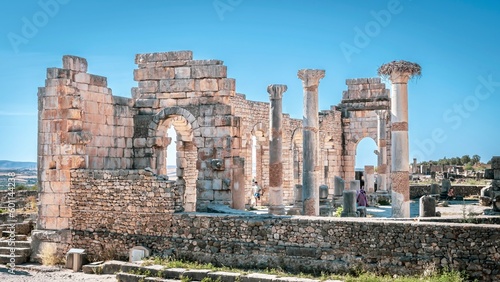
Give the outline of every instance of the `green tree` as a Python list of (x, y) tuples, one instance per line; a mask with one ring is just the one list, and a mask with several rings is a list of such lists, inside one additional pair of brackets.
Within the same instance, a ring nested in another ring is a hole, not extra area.
[(465, 155), (461, 157), (461, 163), (464, 164), (464, 165), (469, 163), (470, 161), (471, 163), (471, 159), (469, 155)]
[(473, 155), (471, 161), (474, 165), (480, 162), (480, 158), (481, 159), (479, 155), (475, 154), (477, 155)]
[(450, 164), (449, 158), (448, 160), (445, 156), (443, 159), (439, 159), (437, 164), (440, 165), (446, 165)]

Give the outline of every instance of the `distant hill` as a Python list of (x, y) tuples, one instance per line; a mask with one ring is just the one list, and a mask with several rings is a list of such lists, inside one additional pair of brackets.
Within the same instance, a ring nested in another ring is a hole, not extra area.
[(4, 160), (0, 160), (0, 170), (5, 170), (24, 169), (36, 169), (37, 165), (37, 163), (35, 162), (20, 162)]

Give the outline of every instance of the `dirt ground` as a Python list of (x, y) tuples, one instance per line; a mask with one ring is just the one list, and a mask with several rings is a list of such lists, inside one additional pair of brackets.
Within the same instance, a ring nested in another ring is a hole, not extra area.
[(106, 281), (108, 282), (117, 280), (115, 275), (101, 275), (85, 274), (82, 272), (74, 272), (69, 269), (63, 269), (51, 267), (45, 267), (33, 264), (24, 264), (26, 265), (17, 266), (14, 274), (9, 273), (7, 268), (1, 265), (0, 266), (0, 281), (5, 282), (22, 282), (26, 281), (33, 282), (52, 282), (81, 281), (90, 281), (101, 282)]

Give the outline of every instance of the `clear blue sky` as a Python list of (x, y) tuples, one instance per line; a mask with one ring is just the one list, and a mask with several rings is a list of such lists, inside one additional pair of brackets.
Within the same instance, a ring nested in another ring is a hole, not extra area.
[[(500, 1), (412, 1), (408, 0), (392, 1), (273, 1), (269, 0), (147, 1), (109, 1), (43, 0), (38, 1), (2, 1), (0, 12), (0, 90), (0, 159), (23, 161), (36, 161), (37, 125), (37, 87), (43, 86), (47, 67), (62, 67), (61, 56), (68, 54), (87, 57), (90, 73), (106, 76), (115, 95), (130, 97), (130, 88), (137, 84), (133, 79), (134, 55), (138, 53), (178, 50), (193, 50), (195, 59), (222, 59), (228, 67), (228, 76), (236, 79), (237, 92), (246, 94), (250, 100), (268, 101), (267, 85), (273, 83), (288, 84), (288, 90), (284, 96), (284, 111), (296, 118), (302, 117), (302, 88), (296, 71), (303, 68), (326, 69), (326, 75), (320, 84), (320, 110), (339, 103), (347, 78), (374, 77), (380, 64), (401, 59), (416, 62), (422, 66), (422, 77), (409, 83), (410, 158), (417, 157), (422, 160), (477, 154), (485, 161), (500, 153), (498, 143), (500, 139), (498, 108), (500, 104), (500, 25)], [(376, 143), (363, 141), (360, 146), (357, 167), (374, 162), (373, 147)]]

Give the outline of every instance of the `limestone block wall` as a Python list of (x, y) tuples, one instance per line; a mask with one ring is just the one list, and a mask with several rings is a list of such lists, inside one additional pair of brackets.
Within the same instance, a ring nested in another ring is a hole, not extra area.
[(95, 252), (96, 245), (105, 243), (110, 248), (114, 248), (123, 256), (127, 256), (127, 250), (135, 245), (143, 245), (153, 249), (153, 253), (160, 254), (171, 249), (178, 258), (186, 258), (220, 265), (250, 268), (280, 268), (294, 272), (342, 272), (350, 269), (361, 268), (371, 272), (395, 274), (420, 274), (430, 267), (466, 270), (472, 279), (476, 278), (482, 281), (497, 281), (500, 277), (500, 225), (484, 225), (426, 222), (408, 222), (330, 218), (251, 216), (234, 216), (210, 214), (164, 214), (168, 225), (161, 233), (151, 229), (133, 233), (123, 234), (101, 230), (72, 229), (74, 247), (86, 248), (90, 252)]
[(282, 151), (283, 157), (283, 203), (287, 205), (293, 205), (295, 197), (295, 184), (302, 184), (302, 155), (303, 151), (302, 138), (302, 120), (291, 118), (288, 114), (284, 114), (282, 122), (284, 123), (282, 127), (283, 133), (282, 137), (283, 139)]
[(346, 144), (345, 146), (346, 150), (346, 154), (344, 157), (344, 164), (343, 168), (346, 181), (354, 180), (355, 176), (354, 172), (356, 166), (355, 162), (358, 143), (366, 137), (371, 138), (375, 144), (376, 143), (377, 137), (377, 115), (372, 111), (356, 111), (351, 113), (350, 118), (344, 118), (343, 120)]
[(67, 204), (65, 196), (69, 189), (71, 176), (69, 170), (80, 168), (111, 169), (130, 168), (132, 164), (132, 154), (133, 118), (134, 110), (130, 108), (130, 99), (112, 96), (111, 91), (107, 86), (107, 78), (87, 73), (87, 61), (83, 58), (72, 56), (63, 56), (63, 68), (48, 68), (44, 87), (39, 88), (38, 95), (39, 104), (38, 133), (38, 171), (40, 195), (40, 202), (38, 227), (44, 229), (66, 229), (69, 225), (68, 221), (71, 216), (71, 210)]
[[(138, 66), (133, 75), (139, 86), (132, 88), (132, 99), (113, 96), (105, 77), (87, 73), (87, 62), (83, 57), (63, 56), (63, 68), (48, 68), (45, 87), (39, 88), (39, 177), (41, 202), (39, 228), (56, 229), (67, 229), (72, 212), (66, 202), (66, 195), (69, 191), (72, 169), (143, 169), (149, 167), (157, 174), (166, 174), (167, 146), (171, 145), (173, 136), (168, 136), (167, 131), (170, 126), (174, 127), (177, 139), (176, 148), (177, 172), (176, 185), (184, 185), (183, 202), (185, 211), (203, 211), (212, 203), (234, 206), (237, 195), (233, 193), (239, 174), (244, 173), (243, 203), (249, 204), (251, 196), (252, 162), (256, 163), (256, 178), (265, 191), (269, 183), (269, 102), (248, 101), (245, 96), (235, 94), (235, 80), (227, 77), (227, 67), (219, 60), (194, 60), (191, 51), (139, 54), (135, 59)], [(373, 111), (387, 105), (387, 91), (379, 79), (348, 79), (348, 89), (340, 105), (320, 113), (320, 163), (323, 168), (321, 182), (328, 185), (333, 194), (333, 177), (353, 174), (355, 145), (359, 138), (366, 135), (373, 138)], [(283, 166), (284, 170), (283, 199), (286, 205), (294, 202), (294, 185), (302, 183), (302, 121), (283, 113)], [(253, 137), (255, 137), (257, 152), (254, 161), (252, 155)], [(266, 204), (268, 193), (264, 193), (262, 204)]]
[[(390, 138), (391, 127), (389, 118), (385, 123), (385, 139), (379, 142), (378, 137), (378, 127), (377, 122), (378, 116), (377, 111), (388, 111), (390, 108), (390, 92), (381, 81), (380, 78), (359, 78), (355, 79), (347, 79), (346, 82), (348, 89), (343, 92), (341, 103), (337, 106), (342, 113), (343, 138), (342, 169), (343, 178), (347, 181), (354, 180), (355, 176), (355, 167), (356, 151), (358, 143), (366, 137), (373, 139), (376, 144), (381, 143), (386, 148), (390, 148), (391, 141)], [(390, 150), (386, 150), (380, 154), (384, 154), (386, 167), (384, 167), (386, 175), (390, 173)]]
[(170, 142), (167, 138), (167, 129), (173, 125), (179, 142), (177, 147), (178, 182), (184, 183), (189, 190), (186, 194), (186, 205), (192, 206), (187, 210), (206, 210), (206, 206), (211, 203), (218, 203), (231, 206), (234, 172), (242, 162), (234, 162), (234, 157), (239, 157), (241, 144), (240, 121), (230, 103), (230, 98), (235, 95), (235, 80), (227, 77), (227, 67), (219, 60), (193, 60), (192, 51), (139, 54), (135, 57), (139, 69), (134, 70), (134, 77), (139, 86), (133, 89), (134, 106), (139, 114), (135, 116), (134, 155), (134, 168), (143, 168), (150, 167), (158, 173), (164, 171), (166, 149)]
[(110, 92), (106, 93), (89, 91), (81, 91), (82, 107), (82, 128), (84, 132), (88, 133), (91, 138), (86, 145), (86, 150), (88, 158), (88, 168), (95, 169), (127, 169), (132, 167), (133, 154), (132, 145), (133, 147), (134, 124), (133, 117), (136, 111), (131, 107), (132, 100), (124, 97), (112, 96)]
[[(242, 145), (240, 155), (246, 159), (245, 168), (245, 203), (249, 205), (252, 197), (252, 182), (253, 176), (252, 167), (252, 163), (256, 163), (255, 178), (264, 191), (260, 204), (267, 204), (268, 198), (269, 176), (269, 126), (270, 122), (269, 117), (270, 107), (269, 103), (247, 100), (244, 94), (238, 94), (230, 98), (236, 116), (240, 117), (240, 129), (242, 133)], [(255, 145), (256, 155), (254, 160), (252, 154), (252, 150), (254, 139), (256, 143)]]
[(329, 195), (334, 195), (334, 177), (342, 175), (342, 147), (342, 130), (341, 113), (337, 107), (331, 107), (331, 109), (323, 111), (320, 114), (319, 122), (320, 128), (320, 154), (318, 154), (321, 159), (319, 163), (323, 167), (320, 179), (320, 185), (323, 184), (328, 185), (329, 191)]

